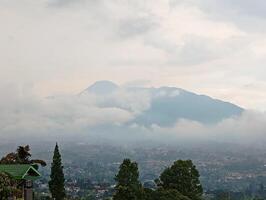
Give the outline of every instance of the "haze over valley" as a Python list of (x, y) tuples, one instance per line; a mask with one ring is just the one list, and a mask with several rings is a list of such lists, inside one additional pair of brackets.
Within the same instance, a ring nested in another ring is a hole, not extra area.
[[(1, 200), (4, 193), (21, 200), (27, 182), (22, 176), (23, 184), (17, 184), (6, 170), (15, 167), (10, 165), (26, 165), (36, 175), (43, 175), (33, 185), (36, 200), (107, 200), (199, 200), (251, 200), (266, 199), (266, 75), (265, 71), (266, 55), (266, 0), (85, 0), (0, 0), (0, 184), (0, 196)], [(132, 182), (123, 183), (132, 175)], [(179, 175), (189, 174), (186, 178)], [(17, 189), (22, 192), (15, 195)], [(178, 173), (183, 170), (187, 173)]]
[[(1, 135), (2, 141), (16, 141), (16, 139), (37, 141), (41, 138), (48, 141), (59, 140), (63, 140), (68, 141), (73, 139), (77, 142), (110, 142), (116, 144), (146, 142), (147, 140), (151, 142), (174, 143), (179, 141), (196, 142), (230, 142), (238, 144), (243, 144), (261, 141), (264, 141), (265, 114), (261, 112), (246, 110), (234, 104), (209, 97), (205, 95), (199, 95), (180, 88), (170, 87), (164, 86), (159, 88), (134, 86), (120, 86), (110, 81), (98, 81), (79, 93), (71, 95), (50, 96), (43, 98), (39, 98), (32, 96), (22, 95), (17, 100), (12, 102), (12, 96), (5, 96), (2, 99), (2, 114), (1, 129), (3, 134)], [(9, 95), (13, 95), (11, 90)]]

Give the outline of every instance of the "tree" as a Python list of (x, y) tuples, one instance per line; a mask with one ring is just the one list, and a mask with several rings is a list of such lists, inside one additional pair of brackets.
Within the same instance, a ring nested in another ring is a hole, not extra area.
[(115, 178), (115, 180), (117, 183), (115, 189), (115, 193), (113, 197), (114, 200), (142, 200), (143, 198), (143, 189), (141, 184), (139, 180), (139, 177), (138, 166), (136, 162), (131, 162), (131, 160), (126, 158), (120, 166), (119, 171)]
[(145, 188), (145, 200), (192, 200), (187, 197), (181, 194), (176, 190), (175, 189), (171, 189), (167, 190), (160, 188), (154, 191), (155, 190)]
[(30, 153), (30, 149), (29, 145), (25, 145), (27, 146), (19, 146), (16, 151), (8, 154), (0, 160), (0, 164), (40, 164), (42, 166), (46, 166), (46, 162), (45, 161), (36, 159), (32, 160), (30, 159), (31, 155)]
[(160, 190), (160, 189), (155, 192), (156, 196), (155, 195), (154, 200), (190, 200), (189, 198), (179, 193), (177, 190), (173, 189), (165, 190)]
[(53, 161), (51, 165), (51, 173), (50, 177), (51, 179), (49, 182), (49, 189), (52, 195), (52, 199), (53, 198), (56, 200), (63, 200), (65, 197), (66, 196), (64, 184), (65, 181), (61, 157), (57, 143), (54, 150)]
[(0, 173), (0, 200), (7, 200), (10, 196), (14, 195), (14, 193), (18, 192), (16, 188), (14, 187), (15, 183), (8, 174), (2, 173)]
[(158, 187), (164, 190), (176, 190), (183, 195), (190, 198), (191, 199), (196, 200), (201, 199), (203, 193), (203, 189), (200, 183), (199, 177), (200, 177), (199, 173), (195, 166), (192, 162), (191, 160), (178, 160), (170, 167), (164, 170), (162, 174), (160, 175), (160, 179), (156, 181)]
[(230, 191), (217, 191), (217, 194), (215, 195), (217, 200), (230, 200)]

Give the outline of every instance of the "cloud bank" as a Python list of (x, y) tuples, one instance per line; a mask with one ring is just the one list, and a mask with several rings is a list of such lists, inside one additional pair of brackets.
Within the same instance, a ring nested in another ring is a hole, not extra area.
[[(121, 87), (114, 92), (104, 95), (98, 95), (91, 93), (82, 93), (78, 95), (64, 96), (53, 96), (45, 98), (38, 98), (26, 89), (9, 86), (7, 91), (6, 87), (0, 89), (2, 96), (0, 106), (1, 111), (0, 116), (0, 136), (1, 140), (10, 141), (29, 138), (37, 140), (54, 140), (60, 138), (60, 140), (95, 141), (110, 141), (119, 143), (124, 142), (132, 142), (143, 141), (173, 143), (183, 141), (207, 141), (229, 142), (236, 143), (252, 143), (264, 141), (266, 126), (266, 114), (261, 112), (249, 111), (242, 112), (242, 115), (229, 118), (220, 121), (214, 124), (204, 124), (199, 122), (186, 119), (178, 119), (172, 126), (161, 126), (158, 124), (153, 124), (146, 126), (133, 121), (134, 119), (150, 108), (152, 95), (145, 90), (135, 90), (130, 87)], [(163, 93), (159, 95), (180, 95), (177, 93), (169, 94)]]
[(261, 0), (250, 1), (246, 0), (185, 0), (159, 0), (155, 2), (151, 0), (41, 0), (37, 1), (31, 0), (0, 0), (0, 21), (1, 25), (0, 38), (1, 45), (0, 50), (0, 84), (33, 85), (34, 94), (43, 97), (59, 93), (76, 93), (89, 83), (102, 79), (115, 80), (120, 83), (137, 80), (150, 80), (150, 86), (172, 85), (201, 93), (208, 94), (217, 98), (233, 102), (246, 108), (265, 110), (266, 106), (265, 57), (266, 52), (265, 27), (265, 2)]

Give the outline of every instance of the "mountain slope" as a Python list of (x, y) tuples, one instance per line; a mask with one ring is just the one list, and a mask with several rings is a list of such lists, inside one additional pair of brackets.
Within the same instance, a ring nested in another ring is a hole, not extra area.
[(204, 95), (200, 95), (180, 89), (167, 87), (151, 89), (153, 96), (150, 108), (137, 117), (136, 122), (142, 124), (146, 125), (150, 124), (169, 125), (174, 124), (178, 118), (187, 119), (204, 123), (215, 123), (220, 121), (223, 119), (239, 115), (243, 112), (243, 109), (236, 105), (209, 97)]
[[(136, 94), (137, 98), (142, 98), (140, 94), (144, 92), (149, 95), (150, 99), (149, 106), (137, 115), (130, 123), (135, 123), (141, 125), (149, 126), (155, 124), (162, 126), (170, 126), (176, 123), (177, 120), (182, 119), (186, 119), (196, 121), (203, 123), (216, 123), (224, 119), (240, 115), (245, 109), (231, 103), (215, 99), (205, 95), (200, 95), (178, 88), (171, 87), (151, 88), (138, 87), (122, 88), (109, 81), (98, 81), (83, 92), (101, 96), (107, 96), (121, 90), (131, 94)], [(132, 111), (124, 103), (122, 107), (116, 102), (112, 102), (113, 99), (119, 99), (119, 95), (115, 98), (107, 99), (105, 104), (101, 104), (101, 107), (113, 107)]]

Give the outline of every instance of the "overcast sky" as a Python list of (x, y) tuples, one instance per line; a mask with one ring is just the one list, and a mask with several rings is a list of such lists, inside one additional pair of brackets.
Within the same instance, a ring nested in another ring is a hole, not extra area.
[(10, 88), (17, 88), (18, 93), (32, 93), (41, 97), (57, 94), (74, 94), (79, 92), (95, 81), (104, 79), (111, 80), (119, 84), (127, 84), (131, 82), (148, 86), (174, 86), (182, 88), (232, 102), (249, 109), (266, 110), (266, 36), (266, 0), (114, 0), (0, 0), (0, 91), (8, 92)]

